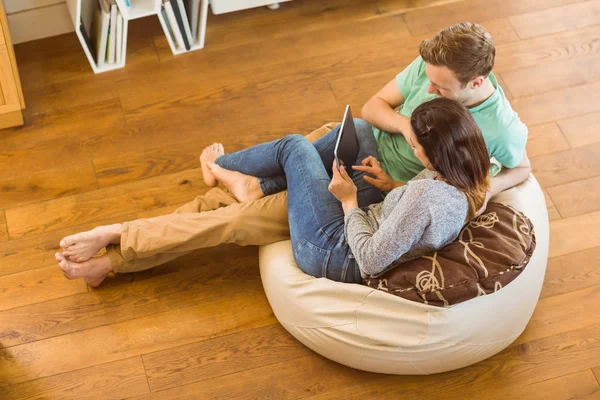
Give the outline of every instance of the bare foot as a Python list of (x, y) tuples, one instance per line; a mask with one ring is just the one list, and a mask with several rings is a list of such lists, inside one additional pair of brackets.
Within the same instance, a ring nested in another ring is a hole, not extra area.
[(64, 249), (63, 256), (70, 261), (80, 263), (89, 260), (103, 248), (110, 244), (116, 244), (120, 243), (120, 239), (122, 227), (121, 223), (112, 225), (97, 227), (90, 231), (79, 233), (63, 238), (59, 245)]
[(88, 260), (82, 263), (78, 263), (67, 260), (61, 253), (56, 253), (55, 256), (60, 268), (67, 279), (74, 279), (83, 278), (86, 283), (91, 287), (95, 287), (99, 286), (112, 270), (112, 268), (109, 257), (106, 255)]
[(241, 203), (256, 200), (264, 197), (257, 178), (252, 176), (243, 174), (239, 172), (225, 169), (216, 164), (209, 162), (207, 165), (216, 179), (227, 187), (227, 188)]
[(224, 154), (224, 148), (222, 144), (218, 143), (215, 143), (205, 148), (200, 156), (200, 161), (203, 175), (203, 179), (207, 186), (211, 187), (215, 187), (219, 184), (217, 180), (207, 165), (208, 162), (213, 163), (216, 159), (218, 157)]

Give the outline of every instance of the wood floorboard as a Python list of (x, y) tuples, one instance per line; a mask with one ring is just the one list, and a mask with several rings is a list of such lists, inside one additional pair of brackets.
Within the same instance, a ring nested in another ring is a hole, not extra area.
[[(24, 95), (27, 100), (27, 106), (25, 110), (25, 114), (26, 118), (53, 118), (56, 113), (65, 112), (65, 110), (71, 109), (75, 106), (77, 109), (84, 110), (89, 108), (95, 103), (108, 101), (119, 98), (119, 88), (121, 81), (110, 75), (104, 75), (100, 74), (92, 80), (88, 78), (90, 77), (77, 79), (25, 89)], [(77, 98), (77, 104), (73, 105), (73, 98)], [(103, 90), (98, 90), (100, 84)]]
[[(574, 330), (587, 328), (596, 325), (600, 325), (600, 316), (596, 309), (595, 305), (600, 304), (600, 286), (592, 286), (553, 296), (540, 299), (531, 320), (530, 324), (516, 341), (511, 346), (519, 345), (541, 339), (547, 337), (564, 333)], [(567, 319), (569, 320), (569, 324), (561, 323)]]
[[(208, 299), (200, 304), (188, 307), (68, 334), (4, 349), (0, 349), (0, 359), (3, 363), (0, 373), (0, 387), (72, 371), (166, 349), (261, 326), (271, 325), (277, 321), (269, 308), (260, 283), (253, 290), (224, 297)], [(69, 355), (65, 354), (65, 349), (74, 349)], [(195, 324), (188, 324), (192, 319)]]
[[(359, 380), (368, 382), (369, 378), (373, 379), (376, 375), (354, 370), (320, 357), (306, 357), (302, 358), (227, 375), (226, 379), (216, 378), (187, 385), (156, 392), (132, 398), (136, 400), (147, 399), (155, 400), (176, 398), (181, 399), (217, 399), (225, 393), (233, 398), (246, 399), (272, 398), (277, 399), (295, 399), (326, 392), (333, 392)], [(323, 374), (327, 374), (327, 385), (322, 381)]]
[(548, 188), (548, 192), (552, 198), (553, 202), (561, 216), (565, 218), (583, 214), (600, 210), (600, 176), (582, 180), (556, 186)]
[(545, 200), (550, 221), (555, 221), (553, 220), (561, 219), (562, 217), (558, 211), (552, 199), (545, 188), (544, 190), (543, 188)]
[[(107, 284), (88, 293), (60, 298), (5, 311), (0, 311), (1, 330), (0, 339), (5, 348), (91, 329), (201, 304), (210, 299), (230, 297), (232, 293), (252, 293), (260, 288), (260, 281), (255, 249), (249, 248), (228, 258), (228, 264), (223, 266), (219, 260), (232, 252), (231, 246), (217, 249), (201, 250), (154, 269), (133, 274), (124, 274), (107, 278)], [(56, 272), (60, 274), (59, 268), (55, 266)]]
[[(519, 390), (511, 389), (507, 390), (502, 394), (498, 393), (492, 398), (516, 400), (524, 398), (541, 400), (550, 398), (557, 399), (595, 399), (600, 398), (600, 386), (598, 382), (594, 382), (594, 376), (591, 370), (583, 371), (525, 386)], [(502, 395), (507, 397), (500, 397)]]
[(568, 254), (550, 259), (547, 266), (546, 275), (541, 295), (541, 298), (549, 297), (600, 284), (600, 271), (597, 267), (598, 252), (600, 248), (596, 247), (582, 251)]
[(453, 3), (407, 13), (404, 15), (404, 19), (412, 34), (417, 35), (437, 31), (456, 23), (465, 21), (467, 19), (473, 22), (482, 23), (489, 20), (514, 16), (528, 12), (547, 9), (557, 6), (577, 2), (577, 0), (489, 0), (485, 2), (481, 2), (477, 0), (468, 0), (460, 2)]
[(550, 245), (549, 256), (550, 258), (585, 250), (595, 247), (600, 246), (600, 232), (597, 228), (600, 221), (600, 211), (584, 214), (573, 217), (552, 221), (550, 224)]
[(529, 125), (533, 125), (545, 123), (597, 111), (600, 109), (600, 82), (586, 84), (520, 98), (517, 98), (511, 102), (515, 111), (518, 113), (523, 122)]
[(600, 31), (600, 26), (595, 25), (590, 27), (520, 41), (511, 43), (498, 45), (496, 49), (498, 55), (495, 62), (494, 71), (502, 74), (508, 71), (517, 70), (538, 65), (556, 62), (556, 61), (588, 56), (598, 53), (600, 46), (597, 40), (598, 34)]
[[(311, 399), (384, 399), (388, 398), (421, 399), (434, 393), (443, 393), (445, 398), (480, 398), (488, 393), (493, 393), (509, 384), (513, 387), (517, 385), (522, 386), (582, 371), (580, 362), (585, 363), (598, 358), (600, 350), (600, 345), (594, 335), (599, 328), (595, 326), (583, 330), (570, 332), (542, 339), (507, 350), (489, 359), (467, 368), (447, 373), (428, 376), (389, 376), (377, 380), (377, 375), (352, 370), (324, 359), (308, 358), (286, 362), (253, 370), (230, 375), (228, 380), (214, 379), (141, 396), (135, 399), (167, 399), (175, 397), (184, 399), (213, 398), (218, 393), (234, 393), (237, 397), (247, 399), (268, 397), (286, 399), (305, 397)], [(329, 371), (327, 385), (317, 384), (324, 364)], [(522, 373), (531, 369), (535, 365), (538, 376)], [(273, 377), (280, 375), (287, 384)], [(356, 382), (362, 383), (355, 387)]]
[[(600, 112), (600, 0), (293, 0), (275, 11), (263, 7), (219, 15), (209, 14), (205, 49), (173, 57), (157, 17), (141, 18), (130, 22), (126, 68), (94, 76), (74, 33), (17, 45), (15, 50), (25, 96), (25, 126), (1, 131), (0, 143), (0, 399), (202, 399), (207, 398), (342, 399), (595, 399), (600, 398), (600, 275), (597, 265), (600, 242), (600, 131), (596, 128)], [(199, 250), (151, 270), (111, 276), (97, 289), (63, 278), (53, 258), (62, 237), (97, 226), (166, 214), (205, 192), (197, 158), (205, 146), (220, 141), (229, 152), (294, 133), (306, 134), (328, 122), (339, 121), (345, 104), (351, 104), (357, 117), (364, 103), (417, 57), (419, 43), (452, 23), (466, 20), (484, 24), (496, 42), (495, 74), (515, 110), (530, 129), (527, 149), (534, 173), (544, 190), (550, 221), (550, 257), (539, 303), (526, 330), (511, 346), (493, 357), (457, 371), (429, 376), (388, 376), (357, 371), (325, 359), (299, 343), (276, 321), (262, 288), (256, 248), (228, 246)]]
[(508, 18), (520, 38), (525, 39), (565, 31), (576, 29), (592, 25), (597, 25), (600, 21), (600, 2), (596, 0), (592, 1), (586, 1), (559, 7), (550, 8), (545, 10), (522, 14)]
[(0, 242), (4, 242), (9, 240), (8, 235), (6, 222), (5, 211), (3, 210), (1, 211), (0, 212)]
[(215, 378), (227, 379), (228, 375), (258, 368), (287, 361), (304, 358), (310, 355), (310, 350), (299, 343), (278, 324), (246, 331), (201, 342), (144, 355), (143, 359), (151, 391), (161, 391)]
[(600, 117), (600, 112), (595, 112), (585, 115), (578, 116), (557, 121), (559, 126), (571, 147), (577, 147), (589, 145), (600, 142), (600, 131), (596, 127), (597, 122)]
[(0, 398), (7, 400), (57, 399), (66, 400), (121, 399), (125, 397), (136, 396), (149, 392), (143, 363), (141, 357), (133, 357), (131, 358), (48, 377), (0, 388)]
[(52, 299), (73, 296), (82, 293), (88, 293), (87, 285), (81, 280), (69, 280), (65, 279), (62, 273), (55, 264), (48, 267), (0, 277), (0, 311), (7, 310), (28, 305), (41, 303)]
[(205, 192), (207, 188), (202, 179), (200, 168), (196, 168), (169, 175), (152, 178), (150, 182), (138, 181), (99, 190), (17, 207), (6, 210), (6, 216), (10, 238), (19, 238), (39, 233), (62, 229), (72, 225), (87, 223), (99, 218), (107, 218), (116, 217), (157, 207), (163, 207), (173, 203), (179, 203)]
[(533, 157), (541, 155), (550, 154), (559, 151), (570, 149), (569, 143), (563, 134), (556, 122), (551, 122), (545, 124), (529, 126), (529, 134), (527, 144), (527, 153), (529, 157)]
[(82, 163), (62, 168), (52, 169), (38, 172), (31, 174), (24, 174), (3, 180), (0, 186), (0, 190), (2, 194), (0, 198), (0, 208), (10, 208), (51, 199), (63, 197), (95, 190), (98, 188), (94, 167), (91, 162), (87, 161)]
[[(400, 70), (414, 59), (421, 39), (410, 38), (398, 18), (389, 17), (378, 19), (375, 25), (371, 21), (353, 25), (344, 29), (363, 29), (374, 32), (364, 37), (368, 46), (346, 40), (350, 31), (334, 28), (326, 32), (316, 32), (313, 37), (307, 38), (298, 43), (285, 43), (284, 38), (269, 45), (264, 49), (245, 46), (233, 53), (230, 48), (224, 51), (214, 52), (213, 57), (228, 63), (226, 57), (236, 57), (229, 62), (241, 66), (228, 81), (232, 83), (231, 92), (227, 91), (228, 99), (236, 99), (238, 95), (246, 96), (258, 92), (264, 96), (270, 86), (276, 94), (286, 90), (282, 86), (286, 86), (293, 89), (297, 86), (326, 81), (331, 75), (356, 76), (365, 71), (372, 70), (380, 71), (384, 63), (394, 66), (394, 71), (389, 75), (389, 79), (393, 78)], [(218, 100), (213, 96), (224, 93), (221, 88), (216, 89), (205, 86), (211, 85), (223, 71), (208, 71), (215, 79), (207, 79), (203, 75), (186, 79), (180, 74), (178, 81), (168, 80), (169, 92), (173, 93), (173, 100), (165, 99), (161, 101), (173, 106), (183, 106), (188, 102), (198, 103), (201, 98), (205, 98), (208, 103)], [(128, 120), (136, 119), (152, 112), (155, 102), (145, 92), (155, 91), (157, 88), (145, 86), (133, 93), (129, 86), (138, 85), (135, 81), (123, 88), (123, 104)], [(324, 52), (318, 48), (301, 57), (298, 50), (304, 43), (317, 41), (323, 35), (327, 35), (334, 44), (335, 52)], [(261, 49), (270, 57), (258, 57), (268, 63), (281, 63), (283, 67), (269, 69), (269, 74), (265, 76), (265, 68), (269, 65), (263, 65), (259, 68), (249, 70), (244, 62), (244, 57), (256, 58)], [(378, 54), (378, 61), (376, 69), (368, 62), (374, 52)], [(368, 48), (368, 54), (357, 54), (357, 49)], [(403, 42), (403, 48), (397, 51), (395, 45), (399, 40)], [(197, 79), (200, 86), (189, 85)], [(154, 72), (161, 75), (161, 69), (157, 67)], [(271, 86), (276, 82), (281, 82), (281, 86)], [(284, 56), (276, 57), (275, 52), (279, 52)], [(340, 75), (341, 69), (349, 69)], [(215, 62), (212, 58), (204, 62)], [(331, 64), (337, 66), (332, 71)]]
[[(444, 399), (453, 400), (462, 400), (466, 398), (479, 399), (502, 400), (506, 399), (517, 400), (523, 399), (548, 400), (596, 399), (600, 391), (600, 386), (595, 380), (592, 371), (588, 369), (559, 377), (546, 380), (541, 382), (523, 386), (505, 383), (509, 380), (500, 379), (501, 384), (493, 384), (486, 390), (477, 389), (477, 386), (465, 385), (464, 393), (444, 391)], [(407, 391), (402, 390), (401, 382), (396, 382), (392, 379), (384, 379), (365, 385), (358, 385), (354, 388), (346, 389), (341, 393), (344, 399), (375, 399), (400, 398), (410, 400), (420, 398), (417, 390), (413, 390), (409, 387)], [(327, 393), (328, 394), (307, 397), (306, 399), (317, 400), (336, 399), (335, 394)]]
[(587, 56), (571, 58), (529, 67), (521, 69), (504, 72), (502, 76), (506, 85), (514, 96), (520, 97), (549, 92), (555, 90), (568, 87), (592, 83), (600, 80), (600, 74), (598, 71), (600, 67), (600, 54), (594, 54)]
[[(42, 142), (54, 138), (63, 138), (67, 136), (77, 136), (91, 128), (95, 130), (106, 128), (114, 129), (124, 124), (124, 118), (119, 99), (114, 98), (82, 107), (74, 106), (49, 115), (42, 114), (32, 117), (24, 127), (13, 128), (11, 134), (0, 136), (0, 144), (9, 149), (20, 148), (20, 149), (37, 147)], [(95, 121), (92, 128), (89, 123), (90, 119)], [(26, 140), (27, 147), (22, 146)]]
[[(431, 396), (435, 393), (442, 393), (445, 399), (486, 398), (500, 399), (507, 394), (517, 396), (524, 386), (575, 373), (588, 369), (581, 366), (594, 361), (599, 356), (598, 341), (593, 334), (599, 327), (593, 327), (550, 337), (507, 349), (493, 357), (472, 366), (446, 373), (421, 377), (407, 376), (387, 376), (371, 383), (365, 383), (334, 392), (307, 398), (312, 400), (337, 399), (379, 399), (400, 398), (410, 400), (422, 399)], [(526, 373), (535, 368), (536, 374)]]
[(532, 169), (533, 173), (543, 187), (550, 187), (590, 178), (600, 175), (600, 158), (598, 156), (600, 149), (600, 142), (590, 145), (566, 150), (541, 156), (531, 157)]

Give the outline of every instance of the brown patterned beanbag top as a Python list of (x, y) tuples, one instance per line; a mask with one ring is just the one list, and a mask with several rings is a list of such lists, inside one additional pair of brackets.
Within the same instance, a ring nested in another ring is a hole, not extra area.
[(466, 224), (455, 241), (438, 251), (397, 265), (393, 263), (388, 270), (378, 277), (366, 279), (364, 283), (368, 286), (414, 301), (436, 306), (451, 306), (479, 296), (496, 292), (516, 278), (524, 270), (532, 255), (536, 245), (534, 229), (530, 220), (519, 211), (507, 205), (499, 203), (489, 203), (485, 213)]

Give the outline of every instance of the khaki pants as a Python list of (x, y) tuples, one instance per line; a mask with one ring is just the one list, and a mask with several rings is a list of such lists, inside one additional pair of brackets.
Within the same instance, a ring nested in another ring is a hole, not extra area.
[[(287, 209), (287, 192), (283, 192), (250, 202), (240, 203), (230, 194), (218, 188), (214, 188), (207, 192), (205, 196), (201, 196), (179, 208), (172, 214), (146, 219), (142, 219), (124, 223), (120, 245), (111, 245), (106, 248), (114, 271), (118, 273), (134, 272), (148, 269), (167, 262), (195, 250), (215, 246), (226, 243), (242, 245), (263, 245), (290, 239)], [(332, 123), (318, 129), (307, 136), (310, 141), (317, 140), (338, 124)]]
[(227, 243), (242, 245), (262, 245), (290, 239), (287, 211), (287, 191), (251, 202), (240, 203), (230, 194), (218, 188), (213, 188), (205, 196), (201, 196), (179, 208), (172, 214), (146, 219), (142, 219), (124, 223), (121, 238), (121, 244), (108, 246), (107, 251), (114, 271), (118, 273), (141, 271), (164, 263), (195, 250)]

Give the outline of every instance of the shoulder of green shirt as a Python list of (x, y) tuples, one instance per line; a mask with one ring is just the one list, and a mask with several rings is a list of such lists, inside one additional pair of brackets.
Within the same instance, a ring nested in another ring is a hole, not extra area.
[(425, 63), (420, 55), (414, 61), (409, 64), (406, 68), (396, 75), (395, 82), (396, 80), (396, 85), (401, 95), (406, 99), (410, 94), (412, 90), (413, 85), (420, 75), (424, 73), (425, 67)]

